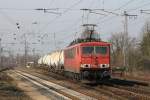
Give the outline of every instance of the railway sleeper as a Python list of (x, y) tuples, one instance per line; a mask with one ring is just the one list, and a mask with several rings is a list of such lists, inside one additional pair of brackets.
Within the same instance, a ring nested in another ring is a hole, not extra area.
[(127, 90), (119, 89), (121, 88), (112, 87), (108, 86), (110, 87), (106, 86), (102, 86), (104, 87), (100, 87), (102, 88), (110, 91), (116, 94), (116, 95), (120, 95), (124, 97), (129, 99), (140, 100), (150, 100), (150, 96), (145, 95), (133, 92)]

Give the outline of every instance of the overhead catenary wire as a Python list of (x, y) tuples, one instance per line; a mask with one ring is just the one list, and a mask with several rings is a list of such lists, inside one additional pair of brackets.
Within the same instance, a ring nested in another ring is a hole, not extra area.
[(0, 10), (8, 10), (12, 11), (10, 10), (15, 11), (34, 11), (36, 9), (24, 8), (25, 9), (21, 8), (0, 8)]
[(50, 5), (52, 5), (53, 4), (55, 0), (51, 0)]
[[(65, 39), (66, 36), (66, 35), (64, 35), (65, 37), (61, 38), (57, 38), (56, 35), (57, 32), (57, 34), (60, 33), (67, 33), (71, 28), (71, 30), (74, 29), (78, 29), (75, 27), (80, 21), (81, 23), (81, 18), (79, 17), (75, 22), (68, 27), (59, 31), (51, 32), (54, 33), (55, 33), (55, 38), (56, 38), (59, 40)], [(46, 37), (50, 36), (48, 35), (48, 33)], [(43, 38), (42, 36), (41, 39)], [(68, 31), (68, 29), (69, 29), (69, 30)], [(43, 36), (44, 36), (44, 35), (43, 34)], [(69, 35), (67, 35), (67, 36), (68, 36)], [(56, 42), (56, 39), (55, 40)]]
[[(104, 18), (106, 18), (106, 19), (103, 20), (103, 19), (100, 19), (100, 23), (98, 24), (104, 23), (110, 20), (112, 20), (115, 16), (112, 16), (113, 18), (110, 18), (111, 16), (108, 16), (109, 17), (108, 19), (105, 17)], [(33, 9), (16, 9), (16, 10), (18, 10), (18, 11), (20, 10), (20, 11), (33, 10)], [(79, 10), (79, 9), (73, 9), (73, 8), (70, 8), (69, 11)], [(69, 8), (59, 8), (60, 10), (63, 10), (63, 11)], [(127, 5), (121, 8), (120, 11), (123, 8), (127, 7), (130, 3)], [(66, 30), (60, 30), (60, 31), (66, 31), (68, 29), (66, 28)], [(11, 9), (6, 9), (6, 10), (11, 10)], [(145, 2), (144, 4), (146, 4)], [(139, 7), (138, 5), (137, 7)], [(70, 30), (70, 28), (68, 28)], [(143, 4), (143, 3), (140, 3)], [(129, 0), (130, 1), (130, 0)], [(135, 0), (134, 1), (135, 1)], [(124, 4), (125, 5), (125, 4)], [(142, 5), (141, 5), (142, 6)], [(144, 6), (143, 6), (144, 7)], [(138, 9), (139, 9), (139, 8)], [(13, 9), (12, 9), (13, 10)], [(14, 9), (15, 10), (15, 9)], [(70, 27), (70, 26), (69, 26)], [(64, 38), (65, 38), (65, 37)]]
[[(22, 11), (25, 10), (23, 11), (30, 10), (34, 11), (36, 9), (32, 8), (2, 8), (1, 6), (0, 10), (18, 10)], [(127, 6), (136, 0), (130, 0), (128, 1), (124, 4), (117, 8), (113, 10), (114, 9), (110, 9), (113, 11), (117, 10), (121, 10), (123, 8)], [(72, 10), (81, 10), (79, 9), (73, 9), (72, 7), (77, 4), (78, 4), (78, 2), (76, 3), (70, 7), (68, 8), (59, 7), (53, 8), (49, 8), (48, 10), (52, 9), (63, 10), (69, 10), (67, 9)], [(146, 6), (150, 3), (145, 3), (144, 5), (140, 5), (143, 7), (144, 6)], [(51, 0), (51, 2), (54, 2), (56, 0)], [(90, 6), (93, 4), (94, 3), (90, 3)], [(81, 1), (83, 0), (79, 0), (79, 4), (80, 2)], [(131, 10), (135, 10), (133, 9), (128, 9)], [(104, 1), (105, 0), (103, 0), (103, 1)], [(51, 3), (50, 2), (50, 4), (51, 4)], [(139, 6), (139, 7), (140, 7), (141, 6)], [(136, 9), (136, 8), (135, 7), (135, 9)], [(90, 7), (89, 7), (89, 8), (90, 8)]]
[(55, 32), (57, 33), (66, 32), (69, 28), (69, 30), (76, 26), (80, 21), (81, 23), (81, 19), (83, 18), (78, 18), (73, 24), (66, 28), (62, 30), (58, 31)]
[[(4, 10), (15, 11), (30, 11), (41, 10), (45, 10), (43, 9), (48, 10), (67, 10), (69, 8), (61, 7), (52, 7), (48, 8), (23, 8), (25, 9), (21, 8), (0, 8), (0, 10)], [(81, 10), (79, 9), (71, 8), (68, 10), (74, 11)]]
[[(124, 6), (130, 3), (131, 3), (131, 0), (129, 0), (128, 2), (124, 4)], [(23, 10), (31, 10), (33, 9), (21, 9)], [(58, 8), (61, 9), (68, 9), (66, 8)], [(74, 10), (71, 8), (69, 8), (69, 10)], [(17, 10), (22, 10), (20, 9), (16, 9)], [(15, 11), (15, 7), (14, 9)], [(120, 9), (119, 7), (118, 9)], [(52, 0), (52, 1), (53, 1), (54, 0)], [(135, 1), (133, 0), (132, 1)], [(7, 9), (7, 8), (6, 7), (6, 9)], [(12, 8), (11, 7), (11, 9), (12, 9)]]
[(51, 24), (56, 21), (56, 20), (62, 16), (70, 10), (77, 5), (83, 1), (81, 0), (78, 1), (63, 11), (61, 15), (56, 16), (55, 18), (51, 20), (45, 25), (44, 25), (42, 29), (37, 32), (39, 33), (44, 30)]
[(140, 10), (140, 12), (146, 14), (150, 14), (150, 10), (148, 9), (144, 10)]
[(19, 24), (17, 23), (16, 23), (14, 19), (7, 15), (6, 13), (1, 10), (0, 9), (0, 14), (11, 24), (16, 26), (17, 25)]
[[(136, 0), (130, 0), (124, 4), (123, 5), (119, 7), (114, 10), (111, 11), (116, 11), (120, 10), (125, 7), (129, 5), (131, 3), (135, 1)], [(131, 11), (136, 10), (139, 8), (144, 7), (142, 6), (146, 6), (150, 4), (150, 2), (148, 3), (146, 3), (135, 8), (128, 10), (127, 11), (127, 12)], [(112, 18), (103, 19), (107, 16), (102, 17), (104, 18), (100, 18), (105, 20), (102, 21), (97, 23), (97, 24), (104, 23), (116, 17), (114, 16), (112, 16)]]
[(120, 10), (125, 7), (129, 5), (130, 4), (136, 0), (130, 0), (128, 1), (127, 2), (116, 9), (114, 11)]
[[(90, 8), (91, 8), (94, 3), (94, 0), (91, 0), (91, 2), (89, 6), (87, 7)], [(90, 11), (87, 15), (87, 24), (90, 16)], [(83, 14), (83, 16), (84, 16), (84, 15)], [(83, 22), (82, 23), (83, 25)]]
[[(120, 10), (126, 6), (136, 0), (129, 0), (128, 2), (116, 9), (115, 8), (116, 12), (118, 10)], [(150, 2), (148, 3), (146, 3), (135, 8), (127, 10), (127, 12), (136, 10), (143, 7), (144, 6), (146, 6), (150, 4)], [(104, 20), (100, 22), (99, 22), (96, 24), (105, 23), (105, 22), (110, 20), (116, 17), (114, 16), (113, 15), (111, 19), (111, 17), (106, 19), (103, 18), (106, 18), (104, 17), (101, 19), (105, 19)], [(122, 16), (122, 15), (121, 14), (121, 16)]]
[(139, 9), (143, 7), (145, 7), (149, 5), (150, 5), (150, 2), (146, 3), (145, 3), (137, 7), (127, 10), (127, 12), (134, 11)]
[[(101, 21), (103, 23), (106, 21), (108, 21), (108, 19)], [(113, 18), (109, 18), (109, 20), (111, 19)], [(109, 11), (108, 13), (110, 13)], [(107, 11), (106, 10), (106, 12), (107, 12)], [(112, 12), (112, 14), (113, 14), (113, 13)], [(113, 15), (113, 17), (114, 17), (114, 16)]]
[(94, 12), (94, 10), (97, 11), (98, 11), (98, 10), (106, 13), (111, 14), (118, 16), (119, 16), (119, 14), (111, 11), (108, 11), (104, 9), (92, 9)]
[[(129, 5), (130, 3), (134, 2), (135, 0), (130, 0), (121, 6), (115, 9), (114, 11), (118, 11), (118, 10), (121, 10), (123, 8)], [(112, 16), (112, 17), (105, 19), (103, 21), (97, 23), (97, 24), (104, 23), (104, 22), (108, 21), (116, 17), (115, 16)], [(114, 15), (116, 14), (117, 16), (119, 16), (119, 14), (115, 13), (112, 12), (112, 14), (114, 14)], [(104, 16), (103, 18), (105, 18)], [(111, 12), (110, 12), (111, 13)]]

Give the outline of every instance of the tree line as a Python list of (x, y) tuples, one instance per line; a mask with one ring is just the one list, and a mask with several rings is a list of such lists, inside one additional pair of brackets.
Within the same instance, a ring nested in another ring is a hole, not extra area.
[(110, 42), (112, 43), (111, 50), (111, 63), (113, 67), (124, 67), (128, 68), (129, 71), (140, 70), (149, 70), (150, 72), (150, 22), (146, 22), (142, 30), (141, 34), (139, 38), (140, 38), (138, 41), (138, 39), (127, 35), (123, 33), (115, 33), (111, 35)]

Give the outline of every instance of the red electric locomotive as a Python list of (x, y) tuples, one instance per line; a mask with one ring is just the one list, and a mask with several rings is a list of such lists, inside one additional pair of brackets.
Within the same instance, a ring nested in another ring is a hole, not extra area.
[(73, 77), (80, 79), (93, 79), (110, 78), (111, 69), (110, 64), (110, 44), (105, 42), (86, 42), (84, 43), (80, 43), (69, 47), (64, 50), (64, 68), (66, 72), (71, 72), (70, 74), (74, 75)]
[(110, 43), (104, 42), (94, 38), (91, 38), (91, 36), (93, 35), (91, 31), (90, 30), (91, 34), (89, 36), (90, 38), (82, 39), (81, 39), (82, 41), (76, 43), (72, 45), (71, 45), (64, 49), (64, 69), (66, 74), (67, 72), (67, 77), (68, 75), (77, 79), (80, 79), (97, 80), (105, 78), (110, 78), (111, 74), (110, 59)]
[(94, 31), (94, 26), (96, 25), (90, 24), (85, 24), (85, 29), (82, 33), (80, 38), (77, 39), (70, 43), (70, 45), (63, 50), (55, 52), (43, 57), (44, 58), (39, 59), (39, 64), (43, 64), (48, 66), (49, 70), (54, 72), (61, 73), (65, 74), (65, 76), (68, 76), (74, 79), (81, 80), (93, 80), (93, 81), (107, 78), (107, 79), (111, 77), (110, 55), (110, 43), (104, 42), (99, 38), (97, 32)]

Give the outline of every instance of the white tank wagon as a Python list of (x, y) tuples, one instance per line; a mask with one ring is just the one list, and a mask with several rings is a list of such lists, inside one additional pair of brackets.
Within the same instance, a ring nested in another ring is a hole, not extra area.
[(45, 55), (39, 59), (38, 60), (38, 65), (44, 67), (42, 66), (46, 67), (48, 66), (47, 63), (47, 59), (48, 55)]
[(42, 65), (42, 56), (39, 60), (38, 58), (38, 65)]
[(51, 61), (50, 57), (51, 59), (51, 54), (49, 54), (44, 57), (46, 58), (42, 60), (44, 60), (44, 64), (48, 66), (49, 66)]
[(62, 50), (58, 51), (56, 51), (44, 56), (45, 57), (41, 57), (38, 62), (40, 62), (37, 64), (42, 64), (42, 67), (43, 65), (48, 67), (48, 70), (55, 71), (55, 72), (59, 72), (63, 71), (64, 67), (64, 51)]
[(47, 62), (48, 58), (47, 60), (48, 55), (45, 55), (42, 59), (42, 64), (46, 67), (48, 67)]
[(49, 66), (51, 65), (51, 54), (48, 54), (45, 60), (45, 64)]

